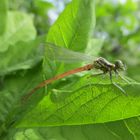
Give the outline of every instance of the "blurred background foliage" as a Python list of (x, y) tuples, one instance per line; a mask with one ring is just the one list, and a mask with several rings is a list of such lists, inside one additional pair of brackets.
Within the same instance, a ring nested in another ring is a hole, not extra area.
[[(136, 79), (134, 80), (140, 81), (140, 77), (139, 73), (140, 69), (140, 38), (139, 40), (140, 32), (140, 1), (138, 0), (103, 0), (101, 1), (96, 1), (96, 27), (94, 31), (93, 32), (93, 37), (96, 37), (100, 39), (104, 39), (104, 42), (100, 55), (111, 60), (117, 59), (118, 58), (123, 60), (127, 66), (127, 73), (129, 77)], [(13, 1), (9, 1), (9, 5), (10, 9), (15, 10), (20, 10), (28, 13), (33, 15), (34, 17), (34, 24), (36, 28), (38, 35), (42, 35), (47, 33), (50, 27), (54, 22), (67, 4), (71, 1), (69, 0), (30, 0), (26, 1), (22, 0), (11, 0)]]
[(132, 0), (105, 0), (103, 1), (99, 1), (97, 2), (96, 11), (96, 22), (95, 35), (99, 37), (104, 37), (104, 46), (101, 53), (104, 57), (121, 58), (126, 64), (128, 69), (127, 70), (129, 76), (137, 80), (139, 80), (140, 78), (139, 74), (140, 68), (140, 38), (139, 40), (140, 32), (140, 10), (139, 12), (140, 6), (140, 1)]

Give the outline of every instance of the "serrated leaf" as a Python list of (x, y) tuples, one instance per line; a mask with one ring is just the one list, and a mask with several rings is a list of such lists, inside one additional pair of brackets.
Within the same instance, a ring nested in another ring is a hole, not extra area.
[(11, 12), (8, 12), (7, 18), (6, 27), (5, 33), (1, 36), (0, 37), (0, 52), (3, 52), (7, 50), (9, 46), (10, 45), (14, 45), (18, 42), (21, 41), (25, 41), (25, 42), (35, 39), (36, 35), (36, 31), (34, 27), (32, 18), (31, 16), (24, 13), (15, 11), (13, 12), (9, 11)]

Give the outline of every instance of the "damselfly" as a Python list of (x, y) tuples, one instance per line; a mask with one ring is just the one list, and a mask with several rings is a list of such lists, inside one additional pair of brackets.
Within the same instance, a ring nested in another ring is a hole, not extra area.
[[(90, 61), (91, 63), (84, 66), (73, 69), (56, 76), (52, 78), (48, 79), (44, 81), (39, 84), (34, 88), (26, 95), (25, 94), (24, 99), (26, 99), (28, 98), (39, 89), (55, 81), (70, 75), (80, 72), (85, 71), (89, 71), (93, 69), (97, 69), (101, 71), (101, 73), (95, 75), (100, 75), (104, 74), (109, 73), (110, 79), (112, 84), (116, 86), (118, 88), (123, 92), (125, 93), (125, 91), (119, 86), (115, 83), (113, 83), (112, 78), (112, 72), (113, 72), (117, 75), (121, 77), (121, 79), (125, 80), (127, 83), (128, 81), (123, 78), (119, 73), (119, 71), (123, 71), (125, 70), (125, 66), (122, 62), (121, 60), (117, 60), (113, 63), (111, 63), (104, 58), (102, 57), (97, 58), (90, 56), (87, 55), (83, 53), (72, 51), (68, 49), (61, 47), (55, 45), (50, 43), (44, 43), (46, 44), (42, 44), (45, 48), (47, 53), (47, 57), (51, 60), (60, 61), (71, 62), (69, 61), (74, 62), (84, 61), (88, 62)], [(93, 74), (92, 76), (94, 76)]]

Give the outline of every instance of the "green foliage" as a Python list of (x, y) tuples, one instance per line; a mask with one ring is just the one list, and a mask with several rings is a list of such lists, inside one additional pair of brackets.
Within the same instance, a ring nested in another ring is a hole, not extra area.
[(0, 34), (1, 36), (4, 32), (6, 27), (7, 13), (7, 0), (1, 0), (0, 9), (0, 16), (2, 20), (1, 19), (0, 26)]
[[(43, 128), (25, 129), (20, 129), (15, 132), (13, 129), (13, 133), (15, 133), (15, 134), (13, 138), (14, 140), (23, 139), (42, 139), (40, 140), (52, 139), (63, 140), (70, 139), (77, 140), (77, 139), (84, 140), (90, 139), (91, 140), (93, 139), (98, 140), (107, 140), (105, 139), (117, 140), (121, 139), (126, 140), (130, 140), (139, 139), (139, 123), (140, 125), (139, 117), (133, 117), (135, 118), (131, 118), (119, 121), (105, 123), (92, 125), (93, 124), (88, 125), (84, 125), (76, 126), (75, 125), (71, 126), (65, 126), (53, 127)], [(8, 136), (9, 140), (11, 140), (11, 137), (9, 137)]]
[[(140, 32), (135, 30), (138, 26), (137, 21), (132, 15), (128, 14), (128, 11), (134, 12), (138, 8), (136, 4), (130, 0), (124, 5), (119, 4), (115, 5), (106, 2), (100, 3), (93, 0), (74, 0), (68, 4), (53, 25), (49, 25), (48, 15), (45, 14), (53, 6), (49, 3), (41, 0), (31, 1), (9, 1), (9, 6), (11, 10), (8, 9), (8, 2), (2, 0), (0, 7), (2, 6), (3, 10), (0, 10), (0, 19), (1, 17), (0, 30), (0, 98), (0, 139), (14, 140), (27, 139), (52, 140), (50, 139), (63, 140), (67, 139), (80, 140), (94, 139), (101, 140), (116, 140), (120, 139), (129, 140), (140, 139), (139, 127), (140, 103), (140, 98), (139, 94), (140, 88), (140, 83), (137, 82), (125, 76), (129, 83), (113, 75), (113, 81), (117, 86), (113, 85), (107, 75), (104, 77), (89, 77), (93, 72), (85, 72), (72, 75), (54, 82), (44, 88), (39, 89), (27, 100), (23, 100), (24, 96), (44, 79), (48, 79), (56, 75), (83, 65), (83, 63), (73, 64), (62, 63), (54, 61), (48, 57), (47, 45), (41, 46), (40, 44), (47, 41), (55, 44), (61, 47), (95, 56), (101, 55), (112, 60), (121, 58), (128, 63), (128, 76), (131, 76), (138, 80), (139, 67), (138, 62), (140, 55), (138, 45), (139, 40), (137, 36)], [(108, 39), (103, 40), (101, 37), (97, 38), (93, 37), (93, 30), (96, 37), (100, 34), (107, 32)], [(121, 53), (117, 53), (113, 51), (116, 46), (121, 46)], [(123, 34), (121, 28), (127, 28), (129, 34)], [(131, 19), (131, 24), (125, 24), (124, 19)], [(96, 7), (97, 24), (95, 28), (95, 5)], [(115, 23), (110, 21), (115, 13)], [(131, 54), (134, 56), (126, 59)], [(43, 32), (46, 36), (40, 36)], [(135, 48), (137, 51), (133, 52)], [(133, 48), (130, 47), (133, 44)]]
[(35, 65), (40, 61), (42, 60), (43, 56), (43, 48), (38, 47), (41, 41), (43, 41), (43, 39), (41, 38), (33, 40), (27, 42), (19, 41), (20, 42), (13, 44), (15, 45), (9, 45), (8, 51), (0, 53), (0, 57), (3, 61), (0, 62), (0, 74), (1, 76), (17, 70), (33, 68), (32, 67)]
[(118, 1), (116, 0), (115, 3), (112, 1), (107, 1), (103, 0), (105, 1), (97, 1), (97, 5), (96, 12), (97, 21), (95, 30), (95, 34), (100, 37), (101, 36), (105, 35), (106, 39), (105, 39), (103, 47), (103, 51), (101, 51), (101, 54), (107, 58), (113, 59), (120, 58), (126, 63), (128, 67), (127, 71), (129, 74), (129, 76), (133, 77), (135, 80), (140, 81), (139, 73), (140, 69), (140, 60), (139, 62), (140, 56), (140, 51), (139, 46), (140, 42), (139, 38), (140, 34), (140, 28), (139, 23), (140, 19), (139, 14), (139, 9), (140, 1), (136, 2), (132, 0), (127, 0), (124, 4), (123, 1)]
[[(83, 2), (81, 0), (77, 0), (71, 2), (60, 15), (59, 17), (52, 27), (51, 27), (47, 36), (47, 40), (48, 42), (52, 42), (55, 44), (74, 50), (84, 50), (90, 36), (91, 36), (91, 32), (94, 28), (95, 24), (95, 11), (94, 0), (87, 0)], [(88, 10), (87, 8), (88, 6)], [(80, 41), (80, 45), (79, 43)]]
[[(76, 50), (83, 51), (85, 50), (85, 46), (87, 46), (89, 38), (90, 38), (91, 34), (91, 27), (93, 31), (93, 29), (95, 25), (95, 11), (94, 0), (89, 0), (82, 2), (81, 0), (77, 0), (71, 2), (60, 15), (56, 22), (53, 25), (50, 29), (47, 36), (47, 42), (51, 42), (57, 45), (62, 46), (68, 48), (72, 50)], [(48, 62), (47, 53), (48, 53), (46, 50), (46, 54), (45, 56), (43, 65), (44, 67), (44, 73), (46, 74), (46, 78), (50, 78), (52, 76), (52, 72), (54, 76), (54, 74), (59, 73), (63, 71), (67, 70), (63, 64), (60, 67), (60, 63), (58, 64), (56, 64)], [(51, 74), (50, 72), (51, 69)], [(88, 6), (88, 10), (87, 8)]]
[[(130, 85), (119, 82), (128, 95), (129, 96), (127, 96), (117, 88), (114, 85), (110, 84), (110, 80), (104, 79), (102, 80), (104, 81), (98, 82), (102, 79), (95, 78), (91, 79), (89, 83), (86, 76), (85, 78), (81, 78), (76, 82), (75, 82), (69, 87), (65, 88), (65, 91), (58, 90), (54, 90), (53, 93), (51, 91), (50, 95), (46, 96), (35, 108), (27, 114), (23, 120), (20, 125), (20, 127), (46, 126), (67, 125), (77, 125), (86, 124), (101, 123), (124, 119), (139, 115), (140, 114), (139, 110), (140, 106), (139, 104), (140, 100), (139, 95), (137, 95), (137, 94), (140, 89), (140, 84), (132, 82)], [(129, 86), (131, 85), (135, 86), (133, 87)], [(72, 91), (70, 93), (70, 87)], [(40, 117), (39, 116), (38, 118), (39, 114), (41, 114)]]
[(35, 39), (36, 35), (36, 31), (33, 25), (32, 19), (31, 16), (27, 15), (27, 14), (15, 11), (13, 12), (8, 12), (8, 15), (6, 25), (6, 30), (4, 34), (0, 36), (0, 52), (8, 51), (7, 50), (10, 45), (13, 45), (20, 41), (26, 41), (24, 42), (29, 41)]

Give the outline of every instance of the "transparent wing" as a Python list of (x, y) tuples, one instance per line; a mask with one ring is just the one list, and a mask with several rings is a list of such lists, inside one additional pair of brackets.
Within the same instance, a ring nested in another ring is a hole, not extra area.
[(47, 53), (48, 58), (52, 60), (59, 61), (67, 63), (71, 63), (82, 62), (93, 62), (96, 58), (85, 54), (83, 53), (73, 51), (59, 46), (58, 46), (48, 42), (44, 44), (40, 44), (44, 46)]

